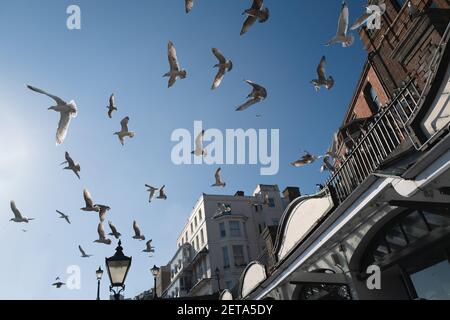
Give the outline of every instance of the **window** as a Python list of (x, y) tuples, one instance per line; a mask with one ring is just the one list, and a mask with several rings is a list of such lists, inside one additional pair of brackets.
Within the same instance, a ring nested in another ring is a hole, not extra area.
[(203, 218), (202, 215), (202, 211), (200, 208), (199, 213), (199, 221), (201, 222)]
[(228, 247), (222, 247), (223, 261), (224, 268), (229, 268), (230, 266), (230, 261), (229, 256)]
[(203, 246), (205, 241), (204, 240), (204, 235), (203, 228), (200, 232), (201, 245)]
[(185, 234), (186, 242), (186, 243), (189, 242), (188, 232), (187, 230)]
[(233, 289), (233, 284), (234, 284), (232, 280), (228, 281), (226, 281), (226, 288), (229, 290)]
[(269, 198), (268, 201), (268, 205), (270, 208), (274, 208), (275, 207), (275, 203), (274, 198)]
[(191, 233), (195, 232), (194, 231), (193, 225), (192, 221), (190, 225)]
[(196, 229), (198, 225), (197, 220), (197, 216), (195, 216), (194, 221), (194, 225)]
[(200, 250), (199, 239), (198, 234), (196, 237), (196, 245), (198, 249), (199, 250)]
[(407, 0), (395, 0), (394, 2), (396, 6), (398, 11), (402, 8), (406, 1)]
[(230, 232), (230, 236), (233, 237), (241, 237), (241, 234), (240, 225), (239, 221), (231, 221), (229, 222)]
[(364, 95), (365, 99), (371, 110), (374, 114), (378, 113), (380, 108), (381, 108), (381, 103), (377, 93), (373, 87), (370, 83), (367, 83), (364, 89)]
[(235, 266), (241, 267), (242, 266), (246, 266), (246, 263), (244, 255), (244, 251), (243, 246), (239, 245), (236, 245), (232, 247), (233, 249), (233, 255)]
[(219, 224), (220, 234), (221, 238), (225, 238), (226, 236), (225, 224), (223, 222)]

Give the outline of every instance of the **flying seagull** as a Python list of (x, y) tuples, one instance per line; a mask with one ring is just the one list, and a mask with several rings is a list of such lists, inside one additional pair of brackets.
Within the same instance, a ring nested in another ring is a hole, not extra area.
[[(355, 30), (364, 25), (368, 23), (371, 18), (375, 15), (380, 15), (380, 16), (384, 14), (386, 10), (386, 7), (385, 0), (376, 0), (371, 3), (371, 5), (368, 5), (364, 8), (366, 9), (365, 13), (360, 16), (354, 23), (351, 28), (351, 30)], [(374, 5), (379, 6), (380, 12), (374, 12), (370, 7)]]
[(252, 86), (253, 90), (252, 91), (247, 97), (247, 99), (252, 98), (246, 102), (242, 105), (235, 110), (237, 111), (241, 111), (245, 110), (254, 104), (264, 101), (267, 97), (267, 90), (263, 87), (251, 81), (247, 80), (245, 80), (245, 82)]
[(88, 212), (99, 212), (100, 210), (98, 207), (94, 206), (94, 204), (91, 196), (88, 190), (87, 189), (83, 189), (83, 194), (85, 202), (85, 207), (81, 208), (80, 210)]
[(118, 231), (116, 227), (113, 225), (112, 221), (108, 221), (109, 227), (111, 231), (109, 234), (109, 235), (113, 236), (117, 239), (118, 239), (122, 236), (121, 235)]
[(123, 147), (124, 145), (124, 138), (127, 137), (132, 138), (136, 135), (135, 134), (134, 132), (130, 132), (128, 128), (128, 124), (130, 119), (128, 116), (123, 119), (122, 119), (120, 123), (121, 125), (121, 131), (119, 132), (115, 132), (114, 135), (117, 135), (119, 139)]
[(195, 150), (190, 153), (196, 156), (206, 156), (207, 154), (206, 148), (205, 150), (203, 147), (203, 140), (205, 132), (205, 130), (201, 130), (203, 131), (196, 137), (195, 142)]
[(218, 168), (215, 174), (215, 183), (211, 186), (214, 187), (225, 187), (226, 185), (226, 183), (222, 180), (221, 175), (221, 168)]
[(115, 97), (114, 93), (110, 95), (109, 102), (109, 106), (107, 106), (108, 110), (108, 115), (111, 120), (112, 116), (112, 115), (114, 111), (117, 111), (117, 108), (115, 104)]
[(81, 254), (81, 257), (84, 258), (88, 258), (92, 256), (93, 255), (87, 254), (85, 252), (79, 244), (78, 248)]
[(213, 48), (212, 51), (213, 53), (219, 61), (220, 62), (213, 67), (219, 69), (212, 86), (212, 90), (214, 90), (218, 87), (219, 87), (221, 83), (226, 72), (228, 72), (232, 70), (233, 66), (233, 64), (231, 60), (227, 60), (221, 53), (217, 48)]
[(185, 7), (186, 13), (189, 13), (192, 9), (194, 5), (194, 0), (185, 0)]
[(172, 87), (178, 78), (183, 79), (187, 78), (187, 71), (181, 69), (177, 58), (176, 50), (172, 42), (170, 41), (169, 40), (168, 47), (168, 58), (170, 67), (170, 71), (162, 76), (165, 77), (169, 77), (168, 88)]
[(347, 5), (345, 1), (343, 1), (338, 23), (338, 28), (337, 33), (333, 39), (329, 41), (326, 45), (329, 46), (336, 43), (341, 43), (343, 47), (347, 47), (351, 46), (354, 42), (354, 38), (353, 34), (347, 35), (349, 22), (349, 10)]
[(65, 283), (61, 282), (60, 278), (58, 276), (55, 280), (55, 281), (56, 282), (51, 285), (54, 286), (58, 289), (65, 285)]
[(158, 195), (157, 199), (167, 200), (167, 197), (165, 193), (165, 185), (163, 186), (159, 189), (159, 197)]
[(408, 4), (408, 13), (411, 21), (423, 15), (423, 13), (419, 11), (419, 9), (411, 2), (413, 1), (409, 1)]
[(112, 239), (107, 238), (105, 232), (104, 228), (102, 223), (100, 222), (98, 225), (97, 231), (100, 238), (94, 241), (96, 243), (100, 243), (108, 245), (110, 245), (112, 241), (110, 240)]
[(329, 76), (327, 80), (326, 75), (325, 69), (326, 65), (326, 58), (327, 57), (323, 56), (317, 68), (317, 71), (318, 79), (312, 80), (311, 82), (314, 86), (317, 92), (318, 91), (319, 91), (321, 86), (325, 86), (329, 91), (334, 85), (334, 80), (332, 76)]
[(96, 204), (94, 207), (98, 208), (99, 212), (99, 218), (100, 222), (104, 222), (105, 221), (107, 212), (110, 210), (110, 207), (105, 205), (100, 205)]
[(68, 152), (66, 150), (65, 155), (65, 157), (66, 161), (60, 164), (62, 165), (67, 164), (67, 166), (63, 169), (66, 170), (72, 170), (78, 178), (79, 180), (80, 178), (79, 172), (81, 171), (80, 165), (79, 164), (74, 162), (74, 161), (70, 156)]
[(49, 110), (53, 110), (60, 113), (60, 118), (56, 134), (56, 145), (62, 144), (67, 134), (67, 133), (71, 119), (77, 117), (77, 107), (75, 101), (72, 100), (68, 103), (60, 98), (35, 87), (28, 85), (27, 87), (31, 90), (36, 92), (42, 94), (46, 95), (56, 101), (56, 106), (52, 106), (47, 109)]
[(145, 240), (145, 236), (141, 234), (140, 228), (139, 227), (136, 221), (133, 221), (133, 227), (135, 235), (134, 234), (133, 239), (141, 240), (141, 241)]
[(296, 167), (301, 167), (314, 163), (314, 162), (323, 157), (318, 157), (308, 152), (304, 152), (306, 153), (298, 160), (290, 164), (293, 166)]
[(147, 191), (149, 192), (149, 202), (150, 204), (155, 194), (155, 192), (159, 190), (159, 189), (146, 184), (145, 187), (149, 188), (148, 189)]
[(333, 173), (335, 170), (334, 166), (330, 161), (331, 158), (332, 160), (332, 157), (328, 155), (327, 155), (323, 157), (323, 165), (322, 165), (320, 170), (321, 172), (328, 171)]
[(69, 225), (70, 224), (71, 224), (70, 220), (68, 215), (65, 214), (58, 210), (55, 211), (61, 216), (58, 218), (63, 219), (65, 219)]
[(262, 0), (253, 0), (253, 2), (251, 8), (245, 10), (243, 14), (243, 15), (247, 15), (247, 18), (244, 23), (240, 33), (242, 35), (246, 33), (249, 29), (256, 21), (257, 20), (261, 23), (262, 23), (266, 22), (269, 18), (269, 9), (264, 6), (264, 1)]
[(156, 251), (153, 249), (155, 249), (152, 245), (152, 240), (148, 240), (146, 243), (146, 248), (141, 252), (153, 253)]
[(11, 201), (10, 204), (11, 209), (14, 215), (14, 218), (10, 219), (10, 221), (18, 223), (30, 223), (28, 222), (34, 220), (34, 218), (28, 218), (24, 216), (23, 217), (21, 213), (17, 208), (15, 202), (16, 201)]

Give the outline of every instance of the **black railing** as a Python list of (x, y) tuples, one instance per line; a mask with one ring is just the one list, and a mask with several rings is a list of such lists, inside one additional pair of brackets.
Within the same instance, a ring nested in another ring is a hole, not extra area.
[(406, 125), (419, 106), (420, 98), (420, 94), (412, 79), (406, 83), (393, 100), (384, 108), (380, 112), (369, 125), (362, 129), (363, 132), (360, 137), (356, 140), (343, 161), (326, 183), (328, 187), (334, 194), (338, 206), (341, 203), (366, 179), (379, 168), (381, 164), (387, 160), (393, 152), (403, 141), (409, 137)]

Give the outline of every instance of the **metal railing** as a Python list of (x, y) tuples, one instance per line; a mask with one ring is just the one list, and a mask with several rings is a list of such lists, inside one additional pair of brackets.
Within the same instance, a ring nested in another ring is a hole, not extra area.
[(412, 79), (406, 83), (396, 96), (375, 118), (376, 120), (364, 128), (362, 134), (354, 143), (343, 162), (327, 181), (326, 184), (330, 190), (334, 194), (337, 201), (336, 205), (342, 203), (368, 176), (376, 171), (389, 157), (392, 153), (403, 141), (409, 137), (406, 124), (414, 114), (419, 106), (420, 98), (420, 94)]

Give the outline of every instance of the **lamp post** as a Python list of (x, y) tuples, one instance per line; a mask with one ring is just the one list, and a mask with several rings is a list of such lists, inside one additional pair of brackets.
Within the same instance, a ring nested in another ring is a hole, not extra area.
[(110, 290), (114, 295), (114, 300), (120, 300), (120, 295), (125, 289), (125, 281), (132, 261), (132, 257), (128, 257), (123, 254), (123, 249), (121, 245), (121, 241), (119, 240), (115, 255), (105, 259), (107, 269), (111, 284), (110, 286)]
[(219, 293), (221, 291), (220, 282), (220, 269), (217, 267), (216, 266), (215, 272), (216, 278), (218, 285), (218, 289)]
[(96, 277), (98, 282), (97, 293), (97, 300), (100, 300), (100, 282), (102, 278), (103, 272), (103, 271), (99, 265), (99, 269), (97, 270), (96, 271)]
[(155, 265), (154, 265), (152, 269), (151, 268), (151, 272), (154, 277), (154, 284), (153, 295), (153, 299), (155, 299), (157, 298), (156, 287), (156, 278), (158, 275), (160, 271), (160, 268)]

